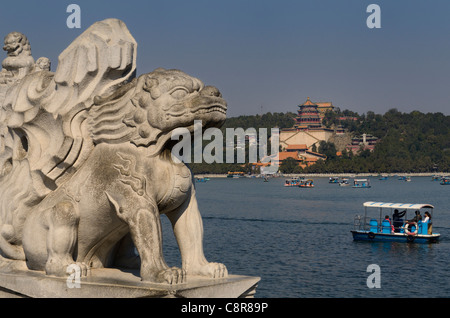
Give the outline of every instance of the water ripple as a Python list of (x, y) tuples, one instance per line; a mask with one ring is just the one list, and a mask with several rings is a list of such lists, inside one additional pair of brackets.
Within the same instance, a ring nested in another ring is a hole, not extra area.
[[(329, 184), (327, 178), (314, 178), (316, 187), (312, 189), (283, 188), (284, 179), (273, 179), (265, 183), (258, 179), (215, 179), (196, 186), (198, 204), (204, 221), (204, 251), (208, 260), (224, 262), (232, 274), (259, 276), (261, 279), (255, 297), (293, 298), (300, 297), (379, 297), (383, 298), (406, 297), (450, 297), (450, 277), (446, 271), (450, 261), (450, 188), (424, 178), (412, 178), (412, 182), (402, 182), (392, 178), (383, 182), (372, 178), (372, 189), (355, 189)], [(366, 201), (376, 201), (414, 203), (429, 203), (435, 206), (433, 217), (433, 231), (441, 233), (440, 243), (427, 245), (417, 244), (354, 242), (350, 233), (355, 215), (365, 213), (361, 205)], [(163, 228), (166, 260), (170, 264), (180, 264), (179, 252), (170, 225), (164, 221)], [(367, 287), (367, 279), (370, 274), (366, 271), (369, 264), (378, 264), (381, 270), (381, 289), (371, 289)], [(413, 289), (405, 287), (405, 282), (413, 281)]]

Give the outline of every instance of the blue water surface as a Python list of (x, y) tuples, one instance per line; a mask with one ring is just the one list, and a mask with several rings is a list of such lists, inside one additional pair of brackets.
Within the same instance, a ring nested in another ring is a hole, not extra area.
[[(311, 189), (283, 187), (285, 178), (271, 178), (268, 183), (259, 178), (212, 178), (209, 182), (196, 183), (197, 199), (203, 219), (205, 254), (208, 260), (225, 263), (231, 274), (255, 276), (262, 277), (255, 296), (259, 298), (295, 298), (318, 297), (324, 298), (367, 297), (450, 297), (450, 276), (448, 272), (450, 261), (450, 186), (444, 186), (428, 177), (413, 177), (411, 182), (400, 181), (395, 176), (383, 181), (371, 176), (371, 189), (356, 189), (329, 183), (327, 178), (314, 178), (315, 187)], [(366, 201), (375, 201), (432, 204), (435, 208), (433, 212), (433, 232), (442, 234), (438, 244), (416, 244), (385, 242), (354, 242), (351, 233), (355, 215), (365, 213), (362, 204)], [(167, 263), (171, 266), (180, 266), (181, 262), (178, 249), (169, 222), (163, 216), (164, 250)], [(368, 288), (367, 280), (372, 272), (366, 272), (369, 264), (377, 264), (380, 269), (380, 288)]]

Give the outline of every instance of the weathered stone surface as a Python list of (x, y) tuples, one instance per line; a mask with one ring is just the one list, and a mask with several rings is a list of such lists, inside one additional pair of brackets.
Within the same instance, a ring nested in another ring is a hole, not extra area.
[(25, 297), (38, 298), (140, 298), (144, 297), (155, 298), (240, 298), (250, 298), (254, 296), (256, 286), (260, 279), (256, 277), (233, 275), (223, 278), (213, 280), (198, 276), (189, 276), (185, 283), (174, 285), (150, 283), (141, 281), (138, 270), (124, 270), (109, 268), (95, 269), (91, 270), (90, 275), (81, 278), (78, 287), (69, 288), (68, 278), (49, 276), (42, 271), (31, 271), (22, 266), (17, 266), (2, 267), (0, 274), (0, 297), (17, 298)]
[[(202, 122), (203, 129), (221, 126), (226, 117), (226, 102), (216, 87), (209, 86), (181, 71), (158, 69), (135, 78), (137, 44), (122, 20), (108, 19), (94, 24), (70, 44), (59, 57), (56, 72), (51, 72), (49, 59), (41, 58), (35, 63), (31, 53), (30, 44), (23, 34), (14, 32), (6, 36), (4, 49), (8, 52), (0, 77), (0, 256), (1, 287), (32, 297), (55, 297), (55, 290), (65, 297), (80, 296), (87, 290), (118, 296), (125, 290), (131, 296), (201, 295), (213, 285), (214, 295), (230, 295), (228, 290), (217, 293), (217, 283), (233, 290), (240, 278), (230, 277), (224, 264), (206, 261), (203, 251), (203, 227), (190, 171), (184, 163), (174, 161), (171, 156), (172, 134), (176, 128), (186, 128), (193, 133), (195, 120)], [(163, 258), (160, 214), (166, 214), (172, 223), (182, 259), (182, 268), (169, 267)], [(63, 292), (67, 270), (74, 264), (79, 271), (84, 288)], [(114, 268), (138, 269), (138, 276), (131, 276)], [(147, 288), (144, 282), (167, 285), (161, 289), (157, 285)], [(20, 268), (12, 270), (10, 266), (16, 267), (10, 261), (20, 262)], [(168, 288), (169, 285), (192, 286), (188, 288)], [(109, 281), (114, 288), (102, 289)], [(115, 280), (127, 283), (114, 285)], [(203, 277), (197, 284), (196, 277)]]

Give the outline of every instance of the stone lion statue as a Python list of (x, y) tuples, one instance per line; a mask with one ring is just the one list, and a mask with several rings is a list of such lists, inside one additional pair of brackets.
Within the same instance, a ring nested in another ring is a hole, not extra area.
[(34, 70), (35, 63), (33, 58), (31, 55), (31, 50), (29, 42), (26, 36), (19, 32), (11, 32), (5, 37), (3, 49), (7, 52), (7, 58), (3, 59), (2, 65), (3, 69), (0, 73), (0, 81), (6, 83), (15, 80), (21, 79)]
[[(27, 75), (8, 91), (0, 113), (0, 261), (7, 262), (12, 260), (24, 262), (29, 269), (45, 271), (48, 275), (65, 276), (67, 266), (77, 262), (86, 276), (92, 268), (135, 266), (136, 256), (132, 253), (135, 247), (139, 255), (138, 264), (142, 280), (158, 283), (176, 284), (185, 282), (188, 275), (198, 275), (217, 278), (228, 276), (226, 267), (222, 264), (207, 261), (203, 252), (203, 228), (190, 169), (183, 163), (173, 161), (171, 155), (171, 134), (176, 128), (184, 127), (193, 132), (195, 120), (201, 120), (204, 127), (221, 127), (226, 117), (226, 103), (217, 88), (209, 86), (179, 70), (158, 69), (135, 78), (136, 43), (123, 22), (116, 19), (108, 19), (94, 24), (75, 40), (60, 56), (56, 73), (45, 70)], [(182, 268), (170, 267), (165, 262), (162, 249), (160, 214), (165, 214), (170, 220), (181, 252)]]

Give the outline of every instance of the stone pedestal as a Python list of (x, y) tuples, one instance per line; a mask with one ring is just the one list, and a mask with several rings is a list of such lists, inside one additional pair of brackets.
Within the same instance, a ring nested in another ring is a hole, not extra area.
[(47, 276), (44, 272), (26, 270), (17, 266), (7, 266), (0, 269), (0, 297), (57, 298), (183, 298), (248, 298), (254, 296), (260, 277), (230, 275), (226, 278), (216, 279), (207, 279), (199, 277), (188, 277), (186, 283), (175, 285), (157, 284), (141, 282), (138, 271), (124, 270), (105, 268), (92, 270), (89, 276), (80, 278), (79, 287), (70, 288), (74, 283), (65, 278)]

